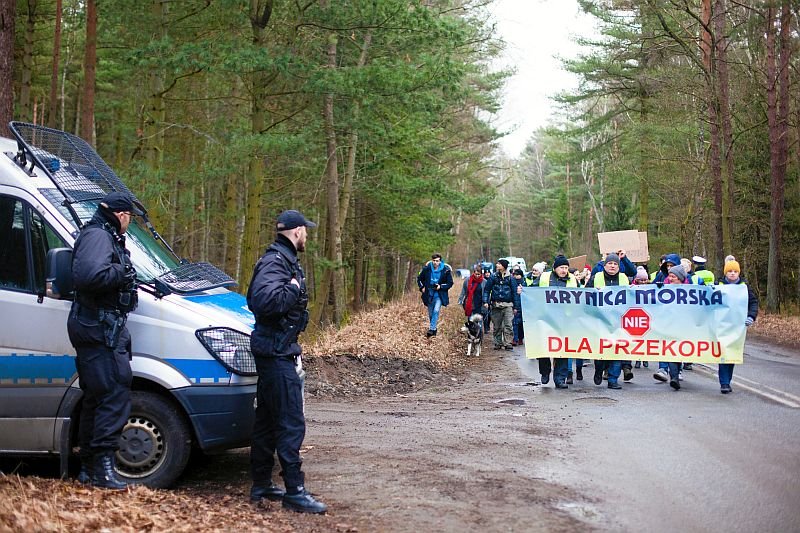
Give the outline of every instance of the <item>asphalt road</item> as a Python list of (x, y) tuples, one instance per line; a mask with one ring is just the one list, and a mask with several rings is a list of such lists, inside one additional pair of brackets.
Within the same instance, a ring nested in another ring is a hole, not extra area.
[[(681, 391), (674, 391), (665, 383), (657, 382), (651, 377), (658, 364), (635, 370), (635, 378), (617, 391), (592, 384), (592, 366), (584, 368), (585, 379), (566, 390), (555, 390), (552, 384), (536, 388), (536, 402), (561, 410), (565, 426), (569, 428), (566, 452), (541, 467), (543, 477), (581, 491), (592, 503), (564, 504), (564, 510), (602, 530), (627, 531), (753, 531), (800, 532), (800, 354), (759, 341), (747, 340), (745, 363), (735, 368), (732, 394), (720, 394), (715, 365), (696, 365), (693, 371), (685, 371)], [(538, 366), (519, 353), (516, 360), (526, 375), (538, 382)]]

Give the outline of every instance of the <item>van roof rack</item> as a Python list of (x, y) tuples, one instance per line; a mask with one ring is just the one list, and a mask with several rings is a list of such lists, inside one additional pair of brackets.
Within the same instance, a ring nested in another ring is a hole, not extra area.
[[(28, 123), (13, 121), (8, 124), (10, 130), (17, 140), (19, 151), (15, 159), (18, 165), (24, 168), (30, 158), (31, 170), (34, 163), (42, 169), (65, 198), (64, 202), (79, 227), (82, 221), (71, 204), (85, 201), (100, 200), (111, 192), (122, 192), (128, 194), (143, 213), (145, 224), (155, 238), (159, 240), (178, 258), (172, 249), (154, 228), (147, 217), (147, 211), (139, 200), (87, 142), (76, 136), (63, 131)], [(155, 280), (156, 290), (161, 296), (172, 293), (189, 294), (219, 287), (236, 286), (236, 281), (216, 267), (208, 263), (189, 263), (181, 261), (181, 266), (160, 276)]]
[(99, 200), (111, 192), (122, 192), (128, 194), (142, 211), (147, 212), (139, 200), (87, 142), (80, 138), (66, 132), (34, 124), (12, 121), (9, 125), (10, 130), (17, 140), (19, 148), (18, 164), (24, 166), (28, 158), (44, 171), (64, 197), (66, 205), (89, 200)]

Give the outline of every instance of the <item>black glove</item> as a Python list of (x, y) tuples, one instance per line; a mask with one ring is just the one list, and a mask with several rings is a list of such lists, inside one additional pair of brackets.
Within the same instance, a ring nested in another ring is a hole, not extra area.
[(123, 290), (127, 291), (131, 291), (135, 289), (137, 285), (137, 281), (136, 277), (137, 275), (136, 270), (132, 266), (128, 265), (125, 269), (123, 284)]

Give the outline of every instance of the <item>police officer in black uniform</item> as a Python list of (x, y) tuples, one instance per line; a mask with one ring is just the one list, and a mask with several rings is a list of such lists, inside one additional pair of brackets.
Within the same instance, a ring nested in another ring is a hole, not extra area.
[[(298, 342), (298, 336), (306, 327), (308, 320), (307, 304), (308, 300), (304, 275), (296, 254), (305, 250), (308, 228), (316, 227), (315, 223), (308, 221), (299, 211), (287, 210), (280, 214), (276, 224), (277, 236), (256, 265), (247, 295), (248, 306), (256, 317), (256, 326), (251, 338), (251, 347), (258, 371), (257, 404), (251, 447), (252, 501), (256, 502), (262, 499), (282, 500), (283, 507), (297, 512), (326, 513), (327, 506), (313, 497), (304, 487), (304, 474), (301, 469), (302, 462), (299, 451), (305, 435), (305, 421), (303, 409), (303, 379), (297, 374), (302, 350)], [(275, 452), (278, 456), (286, 489), (282, 490), (271, 481)]]
[(137, 301), (136, 274), (125, 246), (125, 233), (133, 215), (141, 215), (128, 194), (113, 191), (102, 200), (92, 219), (83, 226), (74, 246), (72, 268), (76, 296), (69, 315), (67, 326), (70, 340), (77, 352), (76, 365), (83, 396), (79, 428), (79, 437), (82, 465), (78, 480), (98, 487), (120, 490), (128, 486), (118, 478), (115, 471), (115, 454), (119, 447), (119, 438), (130, 413), (131, 359), (131, 338), (125, 325), (128, 313), (136, 309)]

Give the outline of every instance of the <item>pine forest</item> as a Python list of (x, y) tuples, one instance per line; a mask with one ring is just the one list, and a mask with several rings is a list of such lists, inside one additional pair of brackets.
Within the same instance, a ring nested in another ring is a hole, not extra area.
[(710, 270), (721, 271), (725, 255), (735, 254), (765, 310), (797, 313), (800, 297), (800, 3), (793, 0), (580, 0), (581, 8), (594, 18), (597, 35), (580, 37), (581, 54), (562, 62), (580, 81), (577, 90), (553, 95), (560, 117), (534, 133), (518, 158), (503, 155), (499, 142), (505, 132), (495, 124), (510, 71), (493, 66), (504, 45), (490, 14), (488, 0), (0, 0), (0, 132), (14, 119), (72, 132), (90, 142), (144, 203), (155, 226), (182, 257), (219, 264), (246, 291), (255, 262), (274, 237), (275, 218), (283, 209), (296, 208), (320, 225), (310, 235), (303, 261), (310, 284), (312, 323), (341, 325), (353, 312), (389, 301), (416, 287), (416, 273), (433, 252), (440, 252), (454, 269), (509, 255), (550, 263), (556, 253), (599, 259), (597, 232), (634, 229), (648, 232), (652, 269), (663, 252), (706, 256)]

